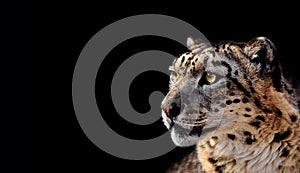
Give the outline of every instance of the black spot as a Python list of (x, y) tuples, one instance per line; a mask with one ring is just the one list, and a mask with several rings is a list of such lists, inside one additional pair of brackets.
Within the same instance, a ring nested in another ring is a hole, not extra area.
[(228, 95), (233, 96), (236, 94), (232, 92)]
[(287, 132), (281, 133), (275, 133), (273, 140), (273, 142), (278, 142), (287, 138), (287, 136), (288, 138), (291, 133), (291, 131), (289, 130), (285, 131)]
[(289, 149), (288, 151), (285, 147), (282, 151), (280, 156), (283, 157), (287, 157), (289, 154)]
[(185, 56), (183, 56), (181, 62), (182, 64), (184, 62), (185, 58)]
[(263, 112), (268, 113), (272, 113), (272, 111), (268, 109), (263, 109)]
[(232, 69), (230, 65), (226, 62), (225, 61), (221, 61), (221, 64), (225, 66), (227, 69), (229, 74), (230, 72), (231, 74)]
[(252, 116), (248, 114), (244, 114), (245, 117), (250, 117)]
[(214, 50), (217, 52), (219, 52), (219, 47), (218, 47)]
[(192, 65), (195, 65), (195, 62), (192, 62)]
[(244, 131), (244, 133), (243, 131), (244, 135), (249, 136), (252, 134), (248, 131)]
[[(223, 44), (222, 48), (225, 49), (225, 46), (227, 45)], [(225, 50), (225, 52), (226, 52), (226, 51)]]
[(260, 122), (256, 121), (252, 122), (251, 122), (248, 124), (257, 128), (259, 128), (260, 124)]
[(221, 166), (217, 166), (215, 169), (215, 171), (219, 171), (217, 172), (222, 173), (225, 166), (223, 165), (219, 165)]
[(259, 108), (261, 108), (261, 105), (259, 101), (257, 100), (259, 99), (255, 99), (254, 101), (255, 105)]
[(231, 134), (227, 134), (228, 138), (232, 140), (236, 139), (235, 138), (235, 135)]
[(219, 161), (217, 160), (216, 160), (213, 158), (208, 158), (208, 161), (213, 164), (214, 164)]
[(238, 71), (237, 70), (233, 73), (236, 75), (238, 75)]
[(265, 95), (262, 97), (265, 99), (269, 98)]
[(221, 107), (223, 108), (227, 106), (223, 103), (221, 103), (220, 106)]
[(216, 107), (216, 109), (214, 109), (214, 112), (218, 112), (219, 111)]
[(239, 103), (240, 101), (240, 99), (235, 99), (234, 98), (233, 103)]
[(280, 109), (276, 108), (276, 112), (275, 112), (277, 116), (281, 117), (282, 115), (282, 111), (281, 113)]
[(292, 122), (295, 122), (297, 120), (297, 116), (295, 115), (290, 115), (290, 118)]
[(259, 115), (255, 117), (255, 118), (264, 122), (265, 120), (265, 118), (263, 116)]
[(228, 82), (227, 81), (226, 86), (229, 90), (231, 86), (231, 84), (232, 83)]
[(246, 138), (246, 141), (244, 141), (248, 144), (252, 144), (252, 139), (250, 138)]
[(227, 100), (226, 103), (228, 105), (232, 104), (232, 101), (231, 100)]
[(246, 111), (249, 112), (252, 110), (249, 108), (245, 108)]
[(247, 98), (243, 98), (242, 101), (244, 103), (248, 103), (249, 101)]
[(245, 142), (250, 145), (251, 144), (256, 141), (256, 139), (246, 138), (246, 141)]
[(229, 112), (233, 112), (235, 110), (229, 110)]

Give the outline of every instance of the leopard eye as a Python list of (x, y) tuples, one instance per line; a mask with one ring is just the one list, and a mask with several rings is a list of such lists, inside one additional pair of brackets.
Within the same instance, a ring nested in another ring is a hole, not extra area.
[(204, 72), (203, 73), (199, 81), (198, 80), (198, 85), (202, 86), (204, 85), (208, 85), (212, 84), (216, 82), (220, 79), (220, 76), (216, 74), (214, 74), (206, 71)]
[(215, 82), (215, 81), (217, 77), (215, 74), (210, 74), (212, 73), (207, 72), (205, 77), (208, 83), (212, 83)]

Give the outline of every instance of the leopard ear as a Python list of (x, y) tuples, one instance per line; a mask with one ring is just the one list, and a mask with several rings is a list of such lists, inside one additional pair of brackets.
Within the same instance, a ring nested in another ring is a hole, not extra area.
[(191, 37), (188, 37), (187, 40), (187, 48), (194, 53), (198, 53), (199, 52), (205, 48), (208, 47), (207, 43), (203, 40), (199, 39), (195, 39)]
[(258, 37), (251, 40), (247, 43), (246, 44), (245, 48), (245, 52), (248, 56), (249, 59), (251, 63), (256, 64), (255, 67), (257, 67), (258, 76), (264, 79), (269, 77), (272, 79), (274, 87), (279, 91), (282, 89), (281, 81), (282, 77), (282, 71), (278, 60), (275, 55), (276, 53), (276, 48), (274, 45), (268, 38), (264, 37)]
[(274, 45), (268, 38), (264, 37), (259, 37), (255, 38), (246, 43), (245, 50), (246, 54), (247, 54), (249, 59), (251, 63), (260, 64), (260, 68), (265, 72), (272, 70), (272, 65), (275, 65), (276, 60), (275, 59), (276, 49)]

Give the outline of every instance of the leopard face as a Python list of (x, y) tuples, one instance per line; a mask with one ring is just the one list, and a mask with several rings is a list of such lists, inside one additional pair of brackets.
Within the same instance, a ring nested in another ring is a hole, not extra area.
[(183, 54), (174, 60), (173, 64), (169, 67), (170, 73), (170, 79), (169, 92), (165, 97), (161, 104), (163, 121), (167, 128), (171, 129), (171, 136), (174, 143), (179, 146), (189, 146), (215, 135), (232, 132), (236, 126), (244, 126), (245, 130), (257, 129), (270, 113), (280, 114), (280, 108), (274, 106), (270, 93), (282, 90), (282, 80), (281, 69), (278, 62), (275, 58), (275, 48), (272, 42), (264, 37), (259, 37), (246, 42), (226, 42), (209, 45), (198, 43), (190, 38), (188, 40), (188, 46), (191, 51)]

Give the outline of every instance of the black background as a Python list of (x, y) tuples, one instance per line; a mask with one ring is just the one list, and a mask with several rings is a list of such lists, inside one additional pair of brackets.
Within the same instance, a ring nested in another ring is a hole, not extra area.
[[(72, 77), (77, 58), (88, 40), (100, 30), (109, 24), (125, 17), (141, 14), (163, 14), (175, 17), (190, 23), (202, 32), (209, 41), (231, 40), (246, 41), (259, 36), (265, 36), (274, 42), (278, 50), (278, 56), (288, 70), (297, 77), (298, 64), (294, 61), (299, 58), (298, 54), (299, 26), (297, 26), (299, 13), (293, 4), (276, 4), (270, 5), (254, 4), (235, 4), (240, 7), (235, 7), (228, 4), (189, 4), (192, 2), (183, 2), (177, 5), (163, 5), (152, 2), (148, 2), (138, 5), (116, 3), (112, 5), (101, 3), (95, 4), (79, 2), (71, 2), (69, 3), (43, 4), (41, 20), (43, 30), (43, 52), (41, 57), (44, 74), (41, 79), (46, 85), (46, 97), (47, 103), (45, 109), (42, 113), (43, 121), (41, 136), (43, 140), (42, 161), (42, 172), (54, 171), (59, 172), (69, 172), (73, 171), (92, 172), (162, 172), (173, 162), (179, 159), (187, 151), (191, 151), (191, 147), (187, 149), (178, 148), (167, 154), (157, 158), (141, 161), (125, 160), (110, 155), (97, 148), (85, 135), (77, 122), (72, 103)], [(177, 55), (186, 49), (169, 40), (157, 37), (140, 37), (122, 43), (106, 58), (110, 68), (103, 67), (98, 73), (96, 84), (96, 94), (109, 97), (109, 88), (112, 72), (123, 61), (111, 63), (109, 57), (121, 55), (125, 58), (140, 51), (155, 49), (165, 51)], [(163, 125), (159, 122), (147, 127), (136, 126), (122, 121), (110, 105), (106, 106), (103, 111), (111, 114), (104, 118), (112, 128), (120, 134), (135, 139), (142, 139), (154, 137), (166, 131)], [(158, 73), (146, 73), (137, 78), (133, 88), (140, 88), (141, 83), (150, 83), (146, 89), (136, 89), (136, 94), (131, 94), (131, 100), (134, 107), (140, 112), (146, 112), (149, 108), (147, 101), (147, 93), (155, 89), (167, 93), (168, 77)], [(98, 100), (99, 108), (102, 102)], [(109, 99), (104, 102), (109, 105)], [(106, 74), (101, 75), (102, 71)], [(142, 40), (143, 44), (139, 44)]]

